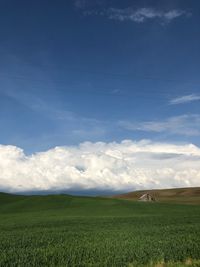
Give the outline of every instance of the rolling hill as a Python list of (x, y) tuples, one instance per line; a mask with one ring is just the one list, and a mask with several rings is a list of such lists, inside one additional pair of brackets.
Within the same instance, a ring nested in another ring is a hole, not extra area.
[(117, 195), (112, 196), (112, 198), (122, 199), (131, 200), (138, 200), (141, 195), (148, 193), (155, 197), (157, 202), (166, 202), (173, 203), (192, 204), (200, 204), (200, 187), (194, 187), (192, 188), (178, 188), (174, 189), (148, 190), (136, 191), (123, 194)]

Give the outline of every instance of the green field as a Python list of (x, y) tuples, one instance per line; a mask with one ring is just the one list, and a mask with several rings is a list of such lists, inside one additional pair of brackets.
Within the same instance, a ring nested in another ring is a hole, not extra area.
[(64, 195), (48, 196), (17, 196), (5, 194), (0, 194), (0, 266), (22, 266), (26, 267), (33, 266), (84, 266), (113, 267), (154, 266), (200, 266), (200, 207), (196, 205), (187, 205), (160, 203), (142, 203), (131, 201), (115, 199), (80, 197), (73, 197)]

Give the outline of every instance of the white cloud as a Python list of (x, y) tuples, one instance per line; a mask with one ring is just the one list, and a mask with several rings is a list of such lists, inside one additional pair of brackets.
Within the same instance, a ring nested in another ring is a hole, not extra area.
[(135, 189), (150, 188), (182, 187), (187, 186), (200, 186), (200, 148), (192, 144), (180, 145), (165, 143), (156, 143), (146, 140), (137, 142), (125, 140), (120, 143), (105, 143), (101, 142), (95, 143), (86, 142), (74, 147), (56, 147), (48, 151), (26, 156), (23, 151), (19, 147), (0, 145), (0, 189), (14, 192), (21, 191), (44, 190), (89, 190), (93, 189), (100, 190), (119, 190), (130, 191)]
[(191, 114), (189, 115), (184, 115), (171, 117), (165, 120), (161, 121), (153, 121), (139, 122), (120, 121), (119, 124), (122, 127), (129, 130), (136, 131), (141, 131), (154, 132), (161, 133), (163, 132), (169, 134), (175, 135), (192, 136), (199, 136), (200, 134), (200, 115), (198, 114)]
[(182, 10), (172, 9), (174, 10), (164, 11), (158, 10), (154, 8), (141, 8), (137, 9), (129, 8), (121, 9), (115, 8), (111, 8), (106, 12), (109, 19), (113, 19), (121, 21), (132, 21), (137, 23), (141, 23), (151, 19), (160, 19), (166, 22), (169, 22), (176, 18), (180, 17), (181, 16), (186, 16), (190, 15), (186, 12)]
[(182, 104), (189, 103), (195, 101), (199, 101), (200, 99), (200, 95), (194, 94), (189, 94), (191, 95), (187, 95), (179, 97), (172, 99), (171, 99), (169, 103), (172, 105)]

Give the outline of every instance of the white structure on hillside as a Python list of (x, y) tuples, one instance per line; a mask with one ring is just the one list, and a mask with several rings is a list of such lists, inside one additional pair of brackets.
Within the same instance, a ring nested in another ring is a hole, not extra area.
[(148, 202), (154, 202), (155, 200), (155, 198), (148, 193), (147, 194), (143, 194), (139, 199), (139, 201)]

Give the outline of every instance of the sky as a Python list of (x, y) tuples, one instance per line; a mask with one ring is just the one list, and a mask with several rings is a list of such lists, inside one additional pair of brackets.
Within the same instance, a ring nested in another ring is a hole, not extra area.
[(54, 191), (60, 190), (73, 191), (129, 191), (140, 189), (192, 186), (200, 186), (200, 78), (199, 74), (200, 64), (200, 3), (196, 0), (142, 0), (138, 1), (90, 0), (28, 1), (0, 0), (0, 156), (0, 190), (9, 192)]

